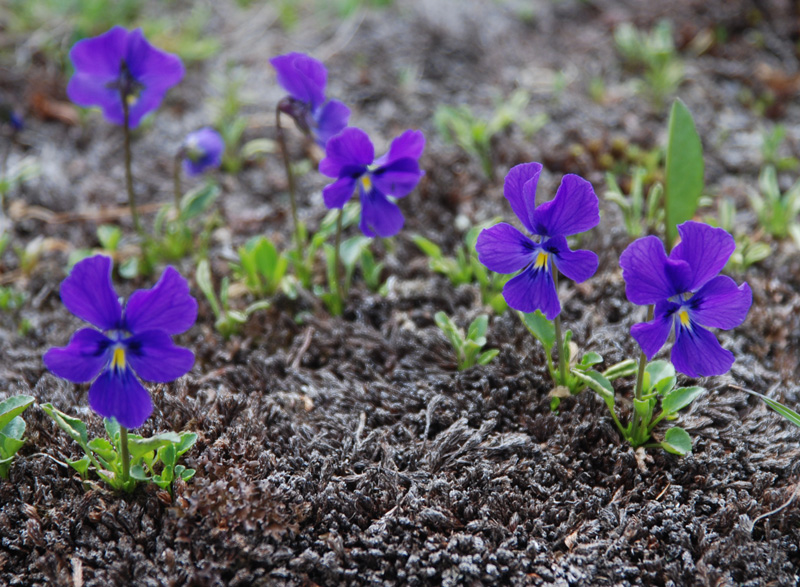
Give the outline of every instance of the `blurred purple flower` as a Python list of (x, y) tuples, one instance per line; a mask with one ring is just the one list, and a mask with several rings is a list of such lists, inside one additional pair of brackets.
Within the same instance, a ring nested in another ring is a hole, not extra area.
[(338, 179), (323, 189), (323, 197), (327, 208), (343, 208), (358, 186), (361, 204), (361, 215), (360, 228), (367, 237), (389, 237), (399, 233), (404, 223), (404, 218), (398, 207), (389, 197), (401, 198), (409, 194), (416, 186), (424, 173), (419, 167), (418, 161), (425, 146), (425, 138), (421, 131), (408, 130), (392, 141), (388, 153), (374, 160), (374, 147), (367, 134), (359, 128), (349, 127), (330, 139), (327, 144), (326, 157), (320, 162), (319, 169), (321, 174)]
[(80, 41), (73, 46), (69, 55), (76, 70), (67, 87), (68, 97), (79, 106), (99, 106), (107, 120), (116, 124), (124, 125), (123, 100), (129, 104), (129, 127), (136, 128), (144, 116), (158, 107), (169, 88), (181, 81), (184, 74), (183, 64), (177, 56), (161, 51), (148, 43), (141, 29), (130, 31), (117, 25), (102, 35)]
[(595, 253), (585, 250), (571, 251), (565, 237), (589, 230), (599, 223), (599, 201), (590, 183), (577, 175), (569, 174), (564, 176), (554, 199), (536, 206), (535, 192), (542, 167), (540, 163), (527, 163), (514, 166), (505, 177), (504, 195), (524, 227), (539, 240), (533, 240), (508, 223), (501, 223), (481, 231), (476, 244), (479, 259), (489, 270), (505, 274), (524, 270), (505, 284), (503, 294), (510, 307), (526, 313), (540, 309), (550, 321), (561, 312), (552, 272), (553, 266), (574, 281), (581, 282), (592, 276), (598, 268), (598, 259)]
[(747, 283), (737, 286), (730, 277), (718, 275), (735, 249), (735, 240), (724, 230), (688, 220), (677, 227), (682, 240), (667, 257), (662, 241), (653, 236), (638, 239), (629, 245), (620, 257), (627, 297), (632, 303), (642, 305), (655, 304), (653, 321), (635, 324), (630, 331), (649, 360), (662, 348), (674, 327), (675, 339), (671, 354), (671, 360), (677, 370), (691, 377), (720, 375), (728, 371), (734, 362), (734, 356), (730, 351), (723, 349), (715, 337), (705, 327), (731, 329), (743, 323), (752, 302), (752, 293)]
[(291, 95), (279, 103), (279, 109), (293, 118), (302, 132), (313, 137), (318, 144), (324, 148), (330, 138), (338, 133), (347, 126), (350, 114), (349, 107), (337, 100), (326, 100), (325, 93), (327, 78), (327, 70), (321, 62), (305, 54), (294, 52), (272, 58), (270, 62), (277, 72), (277, 82)]
[(61, 299), (69, 311), (100, 329), (82, 328), (75, 333), (66, 347), (49, 349), (43, 359), (48, 369), (58, 376), (75, 383), (93, 382), (89, 390), (89, 404), (94, 411), (103, 417), (116, 419), (119, 424), (127, 428), (136, 428), (142, 425), (152, 412), (152, 403), (148, 393), (136, 377), (155, 382), (169, 382), (187, 373), (194, 363), (194, 355), (190, 350), (174, 345), (170, 336), (186, 331), (195, 323), (198, 304), (190, 294), (187, 282), (173, 267), (167, 267), (156, 285), (151, 290), (139, 290), (133, 293), (124, 310), (111, 283), (112, 260), (98, 254), (76, 264), (61, 286)]
[(181, 148), (184, 155), (183, 164), (184, 173), (190, 176), (196, 176), (209, 169), (219, 167), (225, 147), (224, 141), (218, 132), (208, 126), (188, 134)]

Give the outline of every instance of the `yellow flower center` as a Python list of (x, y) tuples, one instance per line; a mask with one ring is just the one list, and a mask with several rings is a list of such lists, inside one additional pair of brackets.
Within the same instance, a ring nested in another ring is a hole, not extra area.
[(124, 348), (120, 347), (115, 347), (111, 363), (111, 369), (123, 370), (125, 369), (126, 361)]
[(538, 254), (534, 263), (534, 269), (539, 269), (543, 268), (547, 270), (549, 254), (545, 252), (541, 251)]
[(689, 327), (690, 325), (690, 319), (687, 311), (682, 309), (679, 313), (679, 317), (681, 325), (684, 327)]
[(370, 175), (366, 174), (365, 174), (360, 179), (362, 187), (365, 192), (370, 192), (372, 189), (372, 181)]

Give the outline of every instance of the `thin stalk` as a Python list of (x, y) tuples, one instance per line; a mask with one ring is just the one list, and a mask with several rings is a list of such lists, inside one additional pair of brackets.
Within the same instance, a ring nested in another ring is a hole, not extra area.
[[(560, 385), (566, 385), (567, 381), (566, 370), (566, 359), (563, 347), (563, 343), (561, 323), (560, 314), (555, 317), (554, 322), (556, 342), (558, 354), (560, 381)], [(558, 272), (554, 265), (551, 265), (556, 294), (558, 294)]]
[(341, 238), (343, 223), (344, 208), (341, 208), (337, 218), (337, 222), (334, 253), (334, 272), (337, 290), (337, 294), (340, 300), (343, 300), (346, 294), (342, 281), (340, 267), (340, 254)]
[(127, 485), (130, 478), (130, 459), (128, 443), (128, 431), (126, 427), (120, 425), (120, 449), (122, 464), (122, 478), (123, 486)]
[(177, 153), (174, 160), (173, 177), (173, 182), (174, 202), (176, 213), (176, 217), (180, 215), (180, 204), (182, 196), (181, 175), (181, 165), (183, 156), (182, 149), (181, 152)]
[(281, 111), (279, 106), (276, 110), (276, 130), (278, 142), (279, 143), (286, 173), (290, 199), (291, 212), (294, 226), (294, 238), (297, 249), (298, 264), (302, 258), (302, 247), (297, 207), (295, 181), (289, 157), (289, 154), (284, 130), (281, 124)]
[(133, 184), (132, 172), (129, 119), (129, 106), (126, 94), (121, 92), (123, 111), (124, 144), (125, 160), (126, 186), (128, 195), (129, 205), (135, 230), (140, 234), (143, 233), (139, 218)]
[[(634, 395), (635, 400), (641, 400), (643, 395), (643, 382), (644, 374), (647, 363), (647, 358), (643, 350), (641, 351), (639, 359), (639, 365), (635, 390)], [(639, 416), (634, 407), (632, 415), (631, 439), (634, 443), (637, 441), (639, 430), (642, 424)], [(648, 305), (647, 323), (652, 321), (654, 316), (654, 305)]]

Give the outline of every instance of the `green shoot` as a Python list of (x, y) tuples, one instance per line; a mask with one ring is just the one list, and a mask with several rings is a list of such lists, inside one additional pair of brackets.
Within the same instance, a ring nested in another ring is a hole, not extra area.
[(7, 480), (10, 466), (17, 452), (24, 444), (24, 435), (27, 425), (20, 415), (36, 400), (32, 396), (24, 395), (16, 395), (0, 402), (0, 478)]
[(465, 370), (478, 364), (486, 365), (500, 352), (496, 348), (480, 352), (487, 342), (485, 336), (488, 326), (488, 315), (484, 314), (478, 316), (469, 326), (466, 336), (445, 313), (440, 311), (436, 313), (434, 318), (437, 325), (444, 333), (450, 342), (455, 352), (459, 370)]

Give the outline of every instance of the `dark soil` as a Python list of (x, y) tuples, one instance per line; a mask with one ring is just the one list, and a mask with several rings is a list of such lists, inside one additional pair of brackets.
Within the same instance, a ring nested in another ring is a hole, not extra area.
[[(222, 53), (193, 68), (134, 146), (135, 176), (144, 204), (169, 201), (171, 151), (188, 131), (209, 122), (207, 79), (231, 61), (245, 68), (253, 99), (246, 139), (274, 135), (271, 112), (281, 95), (266, 59), (289, 50), (307, 50), (329, 64), (329, 93), (353, 106), (352, 122), (386, 141), (409, 126), (426, 131), (425, 180), (402, 204), (408, 225), (385, 260), (392, 278), (386, 298), (368, 292), (358, 277), (343, 318), (331, 318), (322, 307), (278, 297), (270, 310), (254, 315), (241, 335), (222, 340), (204, 298), (197, 325), (179, 340), (198, 354), (192, 373), (172, 384), (151, 387), (156, 412), (139, 433), (191, 430), (200, 438), (184, 459), (198, 474), (171, 494), (144, 486), (124, 496), (82, 480), (62, 463), (80, 451), (37, 406), (25, 412), (28, 441), (0, 487), (0, 583), (13, 586), (447, 584), (616, 585), (796, 585), (800, 574), (800, 502), (754, 522), (792, 497), (800, 472), (798, 431), (740, 388), (763, 392), (796, 408), (800, 400), (800, 254), (791, 242), (773, 242), (773, 255), (741, 276), (754, 290), (754, 305), (744, 326), (718, 336), (738, 357), (731, 374), (698, 382), (709, 389), (678, 421), (694, 438), (694, 454), (683, 459), (656, 449), (636, 452), (623, 443), (601, 400), (588, 391), (563, 402), (557, 414), (550, 411), (544, 354), (512, 313), (491, 318), (488, 344), (501, 352), (491, 364), (458, 373), (448, 344), (432, 319), (442, 309), (463, 326), (484, 310), (475, 287), (456, 287), (431, 271), (407, 234), (422, 233), (451, 253), (463, 238), (456, 226), (512, 214), (502, 195), (502, 182), (482, 179), (479, 165), (435, 133), (431, 117), (438, 104), (468, 104), (480, 116), (489, 116), (495, 101), (521, 86), (533, 93), (525, 114), (547, 113), (551, 121), (531, 139), (515, 126), (494, 141), (498, 179), (519, 162), (543, 160), (548, 171), (538, 190), (552, 195), (563, 172), (583, 173), (602, 195), (604, 177), (597, 158), (617, 137), (649, 149), (663, 142), (666, 114), (630, 88), (634, 74), (623, 67), (613, 45), (612, 27), (627, 20), (647, 28), (670, 16), (688, 73), (679, 93), (695, 116), (705, 146), (708, 192), (734, 198), (743, 232), (756, 232), (756, 218), (744, 209), (761, 165), (760, 135), (774, 123), (754, 113), (742, 95), (774, 95), (767, 115), (788, 126), (787, 154), (797, 153), (800, 136), (797, 53), (799, 15), (788, 0), (641, 2), (414, 0), (340, 20), (308, 12), (290, 33), (281, 31), (272, 4), (243, 10), (228, 2), (216, 7), (208, 31), (223, 40)], [(39, 118), (30, 112), (26, 131), (10, 149), (9, 161), (35, 154), (44, 173), (13, 196), (14, 244), (21, 247), (44, 236), (42, 258), (29, 275), (20, 273), (16, 253), (3, 254), (3, 279), (28, 292), (22, 311), (0, 313), (0, 398), (24, 392), (85, 419), (94, 435), (102, 434), (102, 423), (86, 406), (86, 387), (63, 382), (46, 371), (40, 357), (50, 346), (63, 345), (80, 322), (65, 311), (57, 295), (70, 249), (96, 245), (97, 212), (125, 204), (120, 133), (95, 114), (81, 127)], [(644, 313), (627, 302), (616, 260), (628, 242), (618, 211), (601, 199), (603, 222), (580, 243), (602, 257), (598, 276), (581, 285), (562, 284), (563, 317), (578, 343), (603, 354), (608, 365), (638, 352), (627, 331)], [(289, 242), (288, 202), (280, 161), (274, 156), (233, 176), (221, 176), (224, 229), (216, 231), (210, 257), (217, 278), (229, 272), (225, 259), (250, 235), (264, 233), (284, 245)], [(62, 101), (66, 79), (48, 59), (13, 37), (0, 62), (0, 90), (21, 105), (44, 88)], [(325, 213), (318, 191), (325, 182), (313, 171), (301, 180), (302, 215), (313, 228)], [(701, 32), (718, 30), (728, 36), (697, 57), (692, 42)], [(594, 76), (606, 81), (605, 104), (590, 100), (587, 87)], [(630, 381), (617, 385), (623, 411), (632, 391)], [(150, 281), (117, 282), (125, 296)], [(178, 263), (183, 275), (194, 276), (194, 260)], [(31, 324), (26, 335), (17, 333), (22, 318)], [(131, 234), (128, 216), (116, 220)]]

